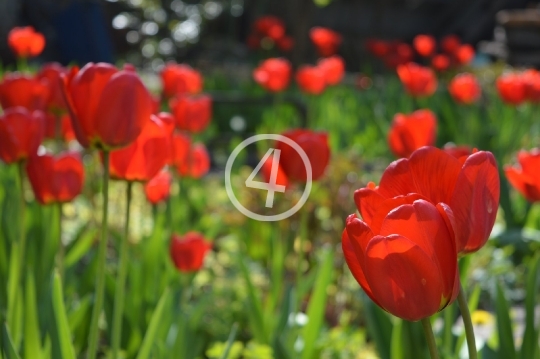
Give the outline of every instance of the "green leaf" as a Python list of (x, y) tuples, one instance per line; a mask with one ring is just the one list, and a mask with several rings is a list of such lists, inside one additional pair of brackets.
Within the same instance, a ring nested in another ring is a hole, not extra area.
[(6, 359), (20, 359), (19, 355), (17, 353), (15, 345), (11, 337), (7, 323), (4, 322), (2, 328), (2, 349), (4, 350), (6, 357)]
[(228, 338), (225, 349), (221, 357), (221, 359), (228, 359), (230, 350), (234, 343), (237, 333), (238, 328), (238, 324), (234, 323), (231, 329), (231, 331)]
[(32, 269), (27, 271), (25, 298), (25, 312), (24, 319), (25, 317), (24, 334), (24, 352), (25, 358), (39, 359), (42, 358), (39, 324), (35, 288), (35, 282)]
[(52, 287), (52, 302), (55, 320), (56, 330), (62, 355), (62, 359), (75, 359), (75, 352), (72, 343), (72, 338), (68, 322), (63, 299), (63, 292), (61, 278), (56, 270), (53, 275)]
[(302, 334), (305, 345), (302, 355), (302, 359), (310, 359), (314, 357), (315, 351), (315, 344), (322, 326), (326, 307), (327, 295), (327, 289), (332, 280), (333, 274), (333, 252), (327, 249), (323, 255), (323, 261), (322, 265), (319, 269), (314, 289), (307, 309), (308, 323), (303, 329), (303, 333)]
[(499, 348), (498, 353), (500, 358), (509, 359), (516, 359), (516, 351), (514, 345), (513, 335), (509, 313), (509, 306), (504, 294), (504, 292), (499, 283), (497, 283), (496, 292), (496, 302), (495, 302), (497, 321), (497, 326), (499, 338)]
[(255, 339), (262, 344), (267, 344), (270, 342), (266, 330), (261, 303), (256, 293), (256, 289), (253, 284), (250, 277), (249, 272), (245, 264), (242, 256), (240, 254), (239, 258), (240, 268), (247, 286), (248, 292), (248, 298), (249, 304), (251, 325)]
[(366, 296), (364, 302), (368, 332), (372, 337), (375, 343), (379, 356), (383, 359), (390, 359), (390, 350), (392, 343), (391, 338), (393, 325), (387, 313), (381, 309)]
[(162, 317), (164, 313), (165, 307), (169, 297), (169, 291), (167, 287), (163, 293), (153, 313), (147, 330), (144, 337), (141, 347), (137, 356), (137, 359), (149, 359), (159, 327)]
[(7, 320), (12, 330), (17, 330), (13, 328), (21, 327), (16, 322), (18, 318), (16, 314), (17, 312), (16, 307), (19, 302), (21, 298), (19, 291), (20, 287), (19, 285), (20, 271), (21, 266), (19, 264), (20, 253), (19, 242), (12, 243), (11, 250), (9, 267), (8, 290)]
[(64, 264), (66, 268), (67, 268), (78, 262), (90, 249), (92, 246), (96, 237), (98, 230), (96, 227), (83, 233), (75, 242), (71, 248), (67, 252), (64, 260)]
[(527, 278), (525, 305), (526, 312), (525, 321), (526, 325), (521, 348), (521, 359), (527, 359), (534, 358), (539, 354), (540, 350), (538, 343), (538, 330), (534, 328), (535, 308), (535, 298), (539, 290), (539, 284), (538, 275), (540, 264), (540, 257), (538, 254), (529, 266), (529, 270)]

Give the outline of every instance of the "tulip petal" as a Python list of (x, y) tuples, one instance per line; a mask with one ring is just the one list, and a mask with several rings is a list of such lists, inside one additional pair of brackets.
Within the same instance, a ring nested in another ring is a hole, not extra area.
[(496, 160), (490, 152), (479, 151), (470, 156), (465, 163), (457, 181), (453, 195), (449, 204), (454, 214), (457, 227), (456, 235), (458, 252), (465, 253), (476, 251), (486, 243), (494, 224), (499, 204), (500, 183)]
[(412, 193), (404, 196), (399, 196), (392, 198), (387, 199), (381, 202), (377, 205), (375, 213), (374, 213), (370, 227), (374, 233), (380, 233), (381, 227), (387, 216), (392, 210), (396, 209), (400, 206), (406, 204), (412, 205), (415, 201), (421, 199), (425, 199), (424, 197), (416, 193)]
[(372, 239), (368, 245), (365, 258), (366, 278), (379, 304), (390, 313), (406, 320), (416, 321), (434, 314), (439, 310), (442, 296), (442, 285), (438, 269), (430, 257), (417, 245), (405, 237), (398, 235), (392, 235), (387, 237), (377, 236)]
[(531, 202), (540, 201), (540, 190), (539, 186), (535, 186), (533, 179), (526, 174), (512, 167), (505, 168), (505, 172), (507, 179), (511, 185), (523, 195), (527, 200)]
[(379, 194), (377, 190), (367, 187), (356, 190), (354, 194), (354, 199), (356, 206), (358, 210), (362, 216), (363, 220), (369, 225), (371, 224), (371, 221), (376, 211), (378, 206), (385, 198)]

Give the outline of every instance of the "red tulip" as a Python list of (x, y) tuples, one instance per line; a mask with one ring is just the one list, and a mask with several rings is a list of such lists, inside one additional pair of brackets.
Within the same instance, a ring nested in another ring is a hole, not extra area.
[(30, 156), (26, 167), (29, 180), (36, 198), (43, 206), (52, 203), (63, 203), (71, 201), (82, 192), (84, 180), (84, 169), (83, 164), (79, 155), (75, 153), (65, 153), (55, 156), (50, 154)]
[(182, 236), (175, 234), (171, 235), (170, 248), (170, 256), (176, 268), (182, 272), (192, 272), (200, 270), (203, 265), (204, 259), (207, 253), (212, 247), (210, 243), (206, 242), (202, 234), (195, 232), (189, 232)]
[(170, 173), (166, 170), (162, 170), (155, 176), (149, 181), (145, 184), (144, 189), (147, 200), (154, 205), (155, 205), (167, 199), (170, 195), (170, 188), (172, 181), (172, 177)]
[(288, 36), (284, 36), (277, 40), (276, 41), (276, 45), (278, 49), (284, 52), (289, 52), (293, 49), (294, 45), (294, 40), (292, 37)]
[(299, 86), (301, 90), (309, 94), (317, 95), (322, 93), (326, 86), (325, 72), (320, 68), (315, 66), (303, 65), (297, 70), (296, 77), (296, 81)]
[(506, 176), (511, 185), (517, 190), (530, 202), (535, 202), (540, 201), (540, 173), (538, 170), (540, 167), (540, 149), (534, 148), (528, 152), (523, 150), (518, 153), (518, 160), (519, 166), (505, 166), (505, 172)]
[(338, 48), (342, 41), (342, 38), (340, 34), (330, 29), (321, 27), (313, 27), (310, 31), (310, 38), (316, 47), (317, 51), (321, 57), (326, 57), (331, 56), (337, 53)]
[(137, 138), (148, 121), (153, 111), (153, 104), (152, 97), (138, 76), (130, 67), (120, 70), (109, 64), (101, 63), (95, 64), (89, 63), (79, 71), (75, 68), (68, 76), (64, 76), (64, 91), (69, 108), (73, 127), (78, 141), (84, 147), (95, 147), (108, 150), (126, 146)]
[(461, 42), (458, 36), (454, 35), (448, 35), (443, 38), (442, 39), (440, 45), (442, 50), (448, 55), (453, 55), (457, 51), (461, 44)]
[(391, 48), (391, 44), (388, 42), (383, 40), (377, 39), (368, 39), (366, 42), (366, 46), (368, 51), (375, 56), (379, 58), (381, 58), (385, 56), (392, 50)]
[(429, 57), (434, 53), (436, 46), (436, 42), (434, 36), (421, 34), (416, 36), (413, 41), (413, 45), (418, 54), (424, 57)]
[(466, 104), (470, 104), (476, 102), (480, 98), (481, 94), (481, 87), (477, 80), (476, 76), (470, 73), (462, 73), (455, 76), (450, 83), (448, 87), (450, 93), (454, 100), (459, 103)]
[(268, 15), (259, 18), (255, 21), (254, 26), (254, 30), (260, 35), (264, 37), (268, 37), (275, 41), (279, 40), (285, 36), (285, 26), (282, 20), (274, 16)]
[(342, 247), (346, 261), (354, 277), (371, 299), (378, 305), (390, 313), (406, 320), (415, 321), (428, 317), (443, 309), (455, 300), (459, 291), (459, 282), (456, 245), (451, 221), (452, 213), (448, 206), (441, 203), (434, 205), (415, 192), (404, 196), (386, 199), (382, 197), (375, 198), (371, 201), (362, 201), (359, 208), (363, 217), (362, 221), (353, 214), (348, 217), (342, 239)]
[(0, 84), (0, 104), (3, 109), (19, 106), (27, 108), (29, 110), (44, 110), (49, 96), (49, 88), (46, 81), (38, 79), (17, 73), (6, 74)]
[(201, 92), (203, 87), (203, 79), (200, 73), (189, 66), (182, 64), (168, 63), (161, 72), (161, 76), (163, 84), (163, 94), (166, 99), (177, 95), (192, 94), (196, 94)]
[(199, 143), (193, 144), (192, 145), (191, 140), (188, 136), (181, 134), (175, 134), (173, 137), (173, 148), (174, 158), (173, 163), (177, 170), (177, 172), (180, 176), (189, 177), (197, 179), (205, 175), (210, 170), (210, 158), (205, 146)]
[(435, 91), (437, 87), (437, 80), (432, 69), (421, 66), (415, 63), (409, 63), (404, 65), (399, 65), (397, 68), (397, 73), (407, 92), (413, 96), (431, 96)]
[(453, 213), (455, 224), (454, 229), (458, 253), (468, 253), (476, 251), (484, 245), (490, 234), (494, 224), (498, 208), (500, 191), (499, 176), (495, 159), (490, 152), (479, 151), (472, 154), (463, 162), (439, 149), (432, 147), (424, 147), (414, 152), (408, 159), (400, 159), (390, 164), (383, 174), (378, 188), (369, 187), (358, 190), (355, 194), (355, 201), (364, 219), (368, 216), (373, 216), (378, 203), (383, 199), (388, 199), (413, 193), (418, 194), (433, 204), (444, 203), (450, 207)]
[[(279, 163), (273, 164), (273, 156), (269, 156), (263, 164), (261, 168), (261, 172), (262, 176), (267, 183), (272, 183), (278, 186), (282, 186), (286, 188), (289, 183), (287, 176), (283, 170), (281, 165)], [(274, 170), (274, 166), (277, 166), (276, 170), (276, 176), (275, 181), (272, 181), (272, 171)], [(280, 158), (281, 160), (281, 155)]]
[(522, 72), (522, 77), (525, 84), (525, 89), (527, 101), (528, 100), (535, 103), (540, 102), (540, 72), (534, 69), (530, 69)]
[(16, 27), (10, 30), (8, 37), (8, 42), (9, 46), (16, 56), (20, 58), (33, 57), (41, 54), (45, 46), (45, 37), (40, 33), (35, 31), (33, 27), (28, 26), (26, 27)]
[[(330, 150), (328, 142), (328, 135), (325, 133), (312, 131), (304, 129), (289, 130), (281, 135), (289, 138), (298, 144), (305, 152), (310, 162), (312, 173), (312, 180), (315, 181), (319, 179), (323, 176), (330, 159)], [(306, 182), (307, 178), (306, 167), (299, 153), (292, 147), (280, 141), (276, 145), (276, 149), (281, 149), (280, 164), (287, 177), (293, 181)]]
[(472, 46), (468, 44), (464, 44), (459, 47), (454, 54), (456, 61), (459, 65), (467, 65), (473, 60), (475, 55), (475, 51), (473, 47)]
[(171, 133), (159, 117), (155, 115), (151, 115), (151, 117), (136, 140), (127, 147), (120, 149), (111, 151), (110, 156), (110, 172), (111, 178), (119, 179), (129, 181), (148, 181), (154, 177), (170, 160), (171, 156)]
[(441, 54), (437, 54), (432, 58), (431, 65), (436, 71), (442, 72), (447, 70), (450, 66), (450, 59), (447, 55)]
[(253, 78), (257, 83), (270, 92), (279, 92), (284, 90), (288, 87), (291, 75), (292, 69), (290, 62), (288, 60), (281, 58), (272, 58), (264, 61), (253, 71)]
[(56, 63), (49, 63), (44, 65), (36, 76), (37, 79), (46, 81), (49, 88), (49, 95), (46, 101), (46, 109), (51, 112), (56, 113), (68, 110), (63, 96), (61, 75), (68, 73), (67, 69)]
[(212, 100), (210, 96), (206, 95), (201, 95), (197, 96), (180, 96), (175, 98), (170, 101), (171, 110), (174, 115), (178, 129), (187, 131), (193, 133), (199, 133), (205, 130), (209, 124), (212, 116)]
[(416, 150), (424, 146), (430, 146), (435, 143), (437, 128), (437, 120), (435, 114), (431, 111), (426, 109), (416, 111), (408, 115), (399, 113), (394, 116), (392, 126), (388, 135), (388, 141), (391, 151), (398, 157), (408, 157)]
[(400, 65), (408, 63), (413, 60), (414, 54), (412, 47), (408, 44), (400, 42), (398, 42), (393, 44), (392, 43), (391, 52), (386, 55), (383, 59), (385, 65), (389, 68), (395, 68)]
[(32, 113), (23, 107), (13, 107), (6, 110), (0, 117), (0, 159), (9, 164), (26, 159), (36, 152), (44, 137), (44, 117), (42, 112), (36, 111)]
[(499, 95), (504, 102), (508, 104), (514, 105), (518, 105), (522, 103), (526, 100), (526, 86), (521, 75), (516, 73), (508, 73), (502, 75), (498, 77), (496, 81), (496, 85)]
[(69, 114), (64, 114), (60, 116), (55, 115), (48, 112), (45, 116), (45, 138), (49, 139), (53, 139), (60, 138), (67, 142), (75, 141), (75, 133), (74, 133)]
[(345, 64), (343, 60), (340, 56), (335, 55), (331, 57), (319, 60), (318, 67), (323, 71), (325, 79), (327, 85), (335, 85), (339, 83), (343, 79), (345, 72)]

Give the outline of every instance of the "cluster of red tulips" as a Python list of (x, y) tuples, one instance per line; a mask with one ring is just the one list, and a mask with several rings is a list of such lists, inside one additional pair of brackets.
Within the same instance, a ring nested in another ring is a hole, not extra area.
[(280, 18), (270, 15), (259, 17), (253, 24), (251, 33), (247, 39), (247, 44), (251, 49), (256, 50), (261, 48), (266, 49), (271, 49), (275, 45), (280, 51), (287, 52), (291, 51), (294, 46), (294, 39), (290, 36), (286, 34), (286, 30), (285, 23)]
[(529, 102), (536, 103), (540, 102), (540, 72), (534, 69), (529, 69), (521, 72), (510, 72), (502, 74), (496, 81), (496, 86), (501, 99), (505, 102), (512, 105), (519, 105), (527, 101)]

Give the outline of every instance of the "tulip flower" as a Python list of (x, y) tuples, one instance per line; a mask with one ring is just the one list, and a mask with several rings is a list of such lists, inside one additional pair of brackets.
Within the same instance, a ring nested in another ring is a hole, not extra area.
[(436, 42), (434, 37), (430, 35), (421, 34), (416, 36), (413, 40), (413, 45), (415, 49), (418, 54), (424, 57), (428, 57), (432, 55), (436, 48)]
[(186, 233), (183, 237), (174, 233), (171, 237), (169, 250), (171, 259), (175, 267), (181, 272), (194, 272), (200, 270), (203, 266), (205, 257), (207, 253), (213, 246), (205, 240), (202, 234), (193, 231)]
[(308, 94), (317, 95), (321, 94), (324, 90), (326, 86), (326, 82), (325, 73), (321, 68), (315, 66), (303, 65), (298, 70), (296, 74), (296, 81), (302, 91), (306, 92)]
[(263, 37), (268, 37), (275, 41), (282, 39), (285, 35), (285, 25), (282, 20), (274, 16), (268, 15), (259, 18), (256, 20), (253, 26), (254, 29), (257, 34)]
[(62, 88), (62, 74), (67, 74), (68, 70), (57, 63), (49, 63), (44, 65), (36, 76), (37, 79), (46, 81), (49, 91), (48, 97), (46, 101), (46, 108), (48, 111), (56, 114), (63, 111), (67, 111), (67, 106), (64, 99)]
[(441, 54), (437, 54), (432, 58), (431, 65), (436, 71), (442, 72), (447, 70), (450, 66), (450, 59), (447, 55)]
[(179, 95), (191, 94), (192, 95), (200, 93), (203, 87), (203, 79), (200, 73), (189, 66), (182, 64), (168, 63), (161, 72), (161, 76), (163, 84), (163, 96), (166, 98), (170, 98)]
[(137, 138), (148, 121), (153, 111), (152, 97), (138, 76), (129, 66), (120, 71), (110, 64), (100, 63), (89, 63), (79, 71), (75, 68), (68, 76), (64, 76), (64, 91), (70, 112), (72, 123), (78, 142), (84, 147), (95, 147), (105, 150), (109, 150), (126, 146)]
[(69, 114), (64, 114), (59, 117), (48, 112), (45, 116), (45, 138), (50, 139), (54, 139), (58, 138), (58, 137), (66, 142), (70, 142), (75, 140), (75, 133), (74, 133)]
[(397, 73), (407, 92), (411, 95), (416, 97), (425, 96), (431, 96), (435, 91), (437, 87), (437, 79), (432, 69), (413, 63), (409, 63), (402, 65), (397, 66)]
[(476, 102), (480, 98), (481, 94), (481, 87), (477, 80), (476, 76), (470, 73), (462, 73), (455, 76), (451, 81), (448, 87), (450, 93), (454, 100), (459, 103), (464, 104), (470, 104)]
[(441, 49), (448, 55), (453, 55), (458, 50), (461, 45), (461, 41), (458, 36), (454, 35), (448, 35), (444, 37), (443, 37), (440, 44)]
[(475, 51), (473, 47), (472, 46), (468, 44), (464, 44), (459, 47), (454, 54), (457, 64), (462, 65), (467, 65), (473, 60), (475, 55)]
[(340, 34), (330, 29), (322, 27), (313, 27), (310, 31), (309, 35), (311, 40), (316, 47), (317, 51), (321, 57), (328, 57), (333, 55), (337, 53), (338, 48), (342, 41), (342, 38)]
[(381, 197), (387, 199), (414, 193), (421, 195), (425, 199), (433, 204), (444, 203), (450, 207), (453, 213), (455, 224), (454, 229), (458, 253), (468, 253), (477, 251), (484, 245), (488, 238), (494, 225), (499, 203), (500, 189), (499, 176), (495, 159), (490, 152), (478, 151), (469, 156), (464, 162), (441, 150), (433, 147), (424, 147), (414, 152), (408, 159), (400, 159), (390, 164), (383, 174), (378, 187), (371, 186), (360, 190), (355, 193), (355, 201), (365, 221), (364, 214), (370, 215), (368, 209), (362, 209), (362, 203), (378, 203)]
[(392, 125), (388, 135), (388, 143), (392, 152), (398, 157), (408, 157), (416, 150), (424, 146), (431, 146), (435, 143), (437, 128), (437, 120), (435, 114), (431, 111), (427, 109), (422, 109), (407, 115), (399, 113), (394, 116)]
[(385, 64), (388, 68), (394, 69), (400, 65), (407, 64), (413, 60), (414, 54), (412, 47), (408, 44), (400, 42), (392, 44), (391, 51), (385, 56), (384, 56), (383, 60)]
[(454, 238), (454, 230), (451, 224), (452, 212), (445, 203), (434, 205), (415, 192), (394, 198), (378, 198), (361, 202), (362, 221), (353, 214), (346, 219), (346, 227), (342, 236), (342, 248), (347, 263), (354, 277), (369, 297), (378, 305), (390, 313), (406, 320), (417, 321), (437, 313), (455, 300), (459, 290), (459, 282), (456, 245)]
[(37, 154), (30, 156), (26, 168), (28, 177), (37, 200), (43, 205), (54, 203), (63, 203), (71, 201), (82, 192), (84, 180), (84, 169), (83, 164), (79, 155), (75, 153), (63, 153), (56, 156), (50, 154), (40, 155)]
[(162, 170), (155, 176), (149, 181), (145, 184), (144, 189), (147, 200), (154, 205), (155, 205), (167, 199), (170, 195), (170, 189), (172, 181), (172, 177), (170, 173), (166, 170)]
[(511, 185), (519, 192), (530, 202), (536, 202), (540, 201), (540, 174), (538, 170), (540, 166), (540, 151), (537, 147), (529, 151), (523, 150), (519, 152), (517, 157), (519, 165), (513, 166), (505, 166), (505, 172), (506, 176)]
[(366, 47), (369, 52), (373, 55), (379, 58), (382, 58), (388, 54), (391, 50), (391, 44), (388, 42), (383, 40), (377, 39), (368, 39), (366, 42)]
[(294, 40), (292, 37), (288, 36), (284, 36), (277, 40), (276, 41), (276, 45), (279, 50), (285, 52), (289, 52), (293, 49), (294, 45)]
[[(261, 172), (262, 176), (267, 183), (272, 183), (277, 186), (282, 186), (286, 188), (289, 183), (287, 176), (279, 163), (274, 163), (272, 155), (266, 159), (261, 168)], [(276, 176), (275, 181), (272, 181), (272, 174), (274, 166), (277, 166), (276, 172)]]
[(26, 27), (16, 27), (10, 30), (8, 37), (8, 45), (18, 58), (36, 57), (43, 51), (46, 42), (43, 34), (35, 31), (33, 27), (28, 26)]
[(47, 81), (16, 73), (9, 73), (11, 74), (6, 74), (0, 83), (0, 104), (4, 110), (13, 107), (19, 106), (24, 107), (31, 111), (36, 110), (45, 110), (46, 105), (49, 97), (49, 89)]
[(526, 99), (534, 103), (540, 102), (540, 71), (534, 69), (530, 69), (522, 72), (522, 78), (525, 85)]
[(335, 55), (335, 56), (330, 57), (319, 60), (318, 67), (323, 71), (325, 80), (327, 85), (335, 85), (340, 83), (344, 76), (345, 72), (345, 64), (343, 60), (340, 56)]
[(291, 75), (292, 69), (290, 62), (288, 60), (281, 58), (273, 58), (263, 61), (253, 72), (253, 77), (256, 82), (268, 91), (273, 92), (280, 92), (284, 90), (288, 87)]
[(0, 159), (6, 163), (9, 164), (25, 160), (36, 152), (44, 137), (45, 126), (43, 113), (39, 111), (31, 112), (22, 107), (7, 108), (4, 113), (0, 116)]
[(526, 100), (526, 86), (521, 75), (516, 73), (508, 73), (502, 75), (498, 77), (496, 81), (496, 85), (499, 95), (504, 102), (511, 105), (519, 105)]
[(197, 179), (205, 175), (210, 170), (210, 158), (205, 146), (199, 143), (193, 144), (188, 136), (181, 134), (175, 134), (173, 137), (173, 163), (176, 168), (178, 173), (180, 176), (189, 177)]
[(176, 120), (176, 125), (178, 129), (194, 133), (199, 133), (205, 130), (209, 124), (212, 116), (212, 100), (210, 96), (206, 95), (201, 95), (197, 96), (181, 96), (174, 98), (170, 101), (171, 110)]
[[(295, 142), (303, 149), (307, 156), (311, 165), (312, 174), (311, 178), (314, 182), (323, 176), (330, 159), (330, 150), (328, 142), (328, 136), (326, 133), (316, 132), (306, 129), (294, 129), (281, 134), (289, 138)], [(280, 141), (276, 145), (276, 149), (281, 149), (280, 164), (284, 172), (291, 181), (306, 182), (307, 178), (306, 167), (299, 153), (292, 147)]]
[(111, 151), (110, 156), (110, 174), (112, 178), (130, 181), (148, 181), (154, 177), (169, 161), (171, 157), (171, 132), (157, 115), (151, 115), (150, 121), (147, 122), (141, 133), (134, 142), (127, 147), (120, 149)]

